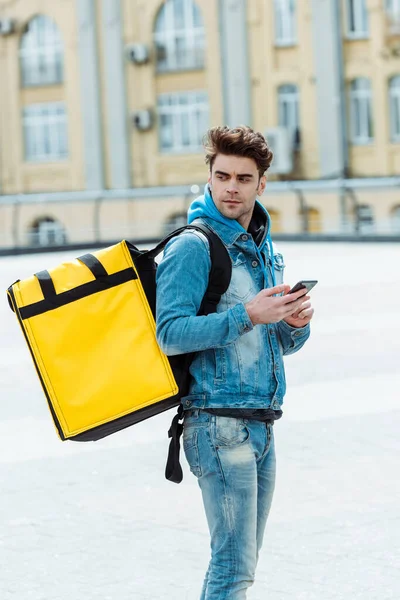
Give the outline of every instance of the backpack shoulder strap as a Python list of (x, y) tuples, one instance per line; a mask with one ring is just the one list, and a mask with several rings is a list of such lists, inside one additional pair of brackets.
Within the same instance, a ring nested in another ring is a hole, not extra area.
[(207, 239), (209, 244), (211, 265), (208, 284), (198, 315), (206, 315), (216, 312), (217, 306), (222, 296), (227, 290), (231, 281), (232, 267), (232, 263), (226, 247), (219, 236), (204, 224), (199, 223), (182, 227), (172, 232), (167, 236), (154, 248), (145, 253), (148, 257), (155, 258), (163, 249), (170, 240), (180, 234), (187, 230), (193, 230), (201, 232)]
[(207, 315), (216, 312), (218, 303), (220, 302), (221, 297), (227, 290), (231, 281), (232, 267), (232, 263), (229, 254), (225, 245), (222, 241), (220, 237), (204, 224), (197, 224), (193, 227), (205, 235), (209, 243), (210, 250), (211, 266), (208, 284), (200, 309), (199, 314)]
[[(218, 235), (205, 225), (200, 223), (195, 225), (191, 225), (177, 230), (171, 234), (157, 246), (155, 256), (160, 252), (165, 245), (171, 238), (187, 229), (197, 230), (203, 234), (207, 239), (209, 244), (211, 263), (208, 285), (202, 301), (198, 315), (204, 315), (215, 313), (221, 297), (227, 290), (231, 279), (232, 269), (232, 262), (226, 247)], [(168, 435), (171, 439), (165, 473), (166, 480), (176, 483), (180, 483), (183, 478), (183, 472), (179, 461), (180, 445), (180, 440), (183, 430), (183, 423), (179, 423), (183, 418), (183, 407), (180, 403), (177, 413), (173, 419)], [(187, 371), (194, 355), (187, 355)]]

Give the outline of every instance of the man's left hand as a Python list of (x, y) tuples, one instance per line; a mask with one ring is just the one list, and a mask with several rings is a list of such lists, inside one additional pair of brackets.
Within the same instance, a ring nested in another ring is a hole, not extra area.
[(301, 306), (295, 313), (284, 319), (284, 321), (294, 328), (300, 328), (306, 326), (311, 320), (314, 314), (314, 310), (311, 305), (311, 301), (305, 301)]

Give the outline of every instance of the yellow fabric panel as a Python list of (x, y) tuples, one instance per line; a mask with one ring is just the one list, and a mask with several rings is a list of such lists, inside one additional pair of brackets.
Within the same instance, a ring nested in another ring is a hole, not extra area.
[[(53, 407), (65, 436), (70, 437), (177, 394), (178, 389), (168, 359), (161, 351), (156, 341), (154, 320), (140, 281), (136, 279), (91, 295), (23, 321), (23, 325)], [(123, 243), (94, 254), (99, 258), (109, 274), (134, 266), (128, 250)], [(71, 289), (72, 284), (79, 285), (83, 277), (83, 269), (94, 279), (89, 270), (78, 261), (72, 261), (50, 271), (58, 289)], [(31, 303), (33, 295), (33, 282), (25, 280), (13, 286), (17, 304), (20, 307)]]
[[(73, 289), (78, 286), (89, 282), (95, 279), (88, 267), (76, 259), (59, 264), (55, 267), (48, 269), (54, 284), (55, 289), (57, 294)], [(129, 252), (124, 241), (113, 246), (91, 253), (98, 258), (105, 268), (108, 274), (113, 274), (117, 272), (133, 266)], [(20, 302), (18, 305), (21, 307), (43, 300), (43, 295), (38, 280), (33, 276), (17, 284), (20, 294)]]
[(112, 274), (127, 268), (134, 266), (128, 249), (124, 241), (116, 245), (91, 253), (102, 263), (108, 274)]
[(33, 276), (19, 282), (13, 286), (14, 292), (17, 296), (18, 306), (21, 307), (43, 300), (43, 296), (40, 285), (36, 277)]

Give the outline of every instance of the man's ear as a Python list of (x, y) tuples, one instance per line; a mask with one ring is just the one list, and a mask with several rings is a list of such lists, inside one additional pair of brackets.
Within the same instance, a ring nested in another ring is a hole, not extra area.
[(261, 196), (264, 192), (266, 186), (267, 180), (266, 176), (265, 175), (260, 178), (260, 180), (259, 185), (257, 191), (258, 196)]

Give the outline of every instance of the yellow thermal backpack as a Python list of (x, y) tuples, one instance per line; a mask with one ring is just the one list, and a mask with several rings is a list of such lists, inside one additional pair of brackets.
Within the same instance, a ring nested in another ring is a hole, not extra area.
[[(214, 313), (222, 294), (227, 290), (231, 276), (231, 262), (226, 249), (219, 237), (203, 224), (186, 226), (173, 232), (150, 251), (141, 251), (125, 240), (117, 244), (63, 263), (52, 269), (40, 272), (22, 281), (18, 280), (8, 288), (8, 300), (17, 317), (29, 348), (59, 436), (62, 440), (95, 441), (180, 404), (180, 398), (187, 393), (189, 381), (189, 368), (193, 355), (167, 357), (157, 345), (155, 319), (156, 287), (155, 279), (157, 264), (155, 259), (170, 239), (188, 229), (200, 230), (207, 238), (210, 246), (211, 266), (208, 287), (198, 314)], [(171, 444), (170, 453), (179, 452), (179, 439), (175, 441), (170, 429)], [(175, 435), (182, 415), (181, 410), (174, 421)]]

